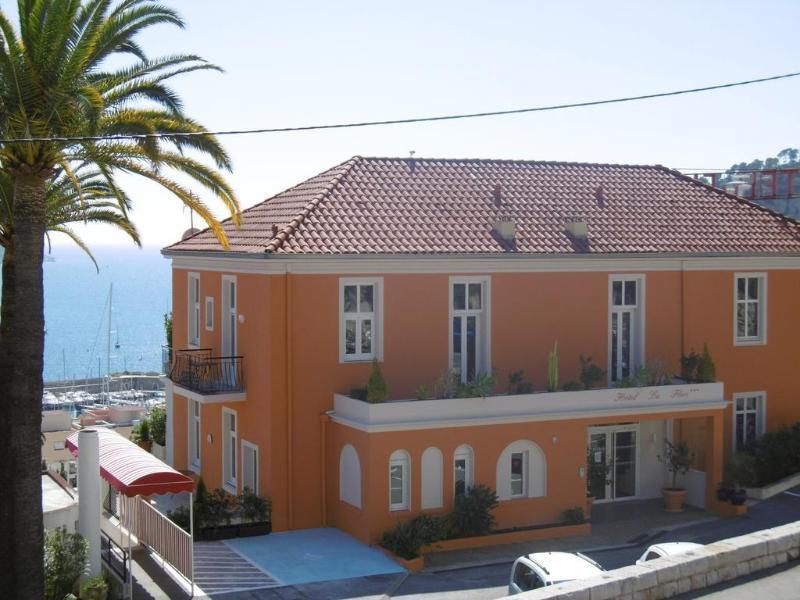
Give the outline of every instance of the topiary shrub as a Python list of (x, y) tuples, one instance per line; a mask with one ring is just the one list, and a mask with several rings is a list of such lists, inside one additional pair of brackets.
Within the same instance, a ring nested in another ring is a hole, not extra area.
[(426, 514), (422, 514), (408, 521), (398, 522), (393, 529), (383, 534), (380, 545), (400, 557), (408, 560), (418, 557), (420, 549), (425, 545), (432, 544), (443, 539), (444, 535), (443, 523), (442, 519)]
[(366, 387), (366, 401), (370, 403), (381, 403), (387, 400), (388, 396), (388, 388), (379, 364), (377, 360), (373, 360), (372, 371)]
[(591, 357), (587, 357), (581, 354), (579, 358), (581, 365), (581, 371), (579, 376), (579, 380), (584, 389), (591, 389), (600, 385), (605, 382), (606, 371), (602, 369), (594, 363)]
[(79, 533), (69, 533), (62, 527), (46, 532), (44, 552), (45, 556), (45, 600), (62, 600), (66, 595), (76, 591), (76, 586), (79, 578), (87, 568), (87, 543)]
[(150, 435), (155, 443), (161, 446), (166, 446), (166, 431), (167, 419), (166, 410), (161, 407), (157, 407), (152, 410), (149, 418), (150, 424)]
[(709, 352), (708, 345), (704, 342), (704, 348), (699, 360), (697, 370), (697, 381), (701, 383), (712, 382), (716, 381), (716, 373), (715, 364)]
[(496, 522), (491, 511), (498, 506), (498, 498), (494, 490), (485, 485), (481, 484), (471, 487), (466, 494), (455, 497), (454, 509), (447, 517), (448, 537), (454, 538), (479, 536), (488, 534)]
[(750, 454), (746, 452), (735, 452), (729, 459), (725, 466), (724, 473), (724, 479), (731, 484), (734, 488), (751, 487), (757, 484), (756, 463), (755, 458)]

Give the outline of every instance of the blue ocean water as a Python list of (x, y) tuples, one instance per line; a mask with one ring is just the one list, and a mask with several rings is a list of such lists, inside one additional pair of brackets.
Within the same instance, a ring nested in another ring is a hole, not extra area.
[(44, 368), (44, 380), (77, 379), (107, 374), (108, 309), (109, 290), (113, 282), (111, 310), (111, 345), (110, 364), (111, 372), (127, 371), (161, 371), (161, 347), (165, 342), (163, 316), (171, 307), (170, 262), (162, 257), (158, 248), (152, 247), (140, 249), (132, 246), (96, 246), (91, 248), (99, 267), (99, 273), (85, 254), (76, 247), (55, 246), (44, 265), (45, 314), (46, 326)]

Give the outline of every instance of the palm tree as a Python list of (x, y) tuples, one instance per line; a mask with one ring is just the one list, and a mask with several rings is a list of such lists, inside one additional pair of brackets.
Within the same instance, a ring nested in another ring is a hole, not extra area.
[[(150, 58), (138, 42), (139, 33), (159, 24), (184, 27), (177, 12), (152, 0), (18, 0), (18, 28), (0, 8), (0, 169), (10, 180), (11, 186), (2, 269), (2, 305), (0, 309), (0, 388), (3, 402), (0, 423), (0, 455), (5, 460), (0, 475), (0, 587), (5, 597), (41, 598), (43, 594), (43, 542), (40, 478), (40, 433), (44, 331), (42, 266), (46, 230), (54, 224), (48, 221), (48, 189), (58, 185), (71, 186), (79, 198), (86, 196), (78, 173), (88, 165), (108, 187), (118, 212), (126, 216), (130, 203), (115, 179), (119, 173), (136, 174), (158, 183), (203, 218), (225, 248), (228, 244), (219, 222), (193, 188), (203, 189), (225, 206), (238, 226), (238, 200), (221, 172), (231, 170), (230, 159), (215, 137), (185, 114), (180, 98), (168, 85), (170, 79), (186, 72), (218, 68), (193, 54)], [(127, 136), (144, 134), (150, 136), (133, 139)], [(186, 131), (195, 136), (173, 136)]]
[[(117, 194), (99, 172), (82, 168), (75, 171), (74, 175), (80, 186), (75, 186), (72, 179), (62, 172), (52, 181), (48, 183), (46, 194), (46, 236), (48, 248), (50, 248), (50, 233), (60, 233), (69, 238), (88, 255), (97, 269), (97, 263), (89, 247), (70, 225), (76, 223), (97, 223), (111, 225), (129, 236), (136, 245), (141, 247), (141, 240), (138, 231), (125, 212), (120, 209), (116, 201)], [(7, 173), (0, 171), (0, 247), (5, 248), (9, 246), (13, 227), (13, 212), (12, 208), (13, 182)]]

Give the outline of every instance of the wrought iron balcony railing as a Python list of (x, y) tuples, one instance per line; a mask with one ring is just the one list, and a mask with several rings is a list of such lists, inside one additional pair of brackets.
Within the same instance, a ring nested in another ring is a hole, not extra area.
[(173, 361), (170, 373), (170, 378), (175, 384), (192, 391), (205, 395), (240, 392), (244, 392), (243, 369), (243, 357), (239, 356), (219, 357), (212, 356), (210, 349), (173, 350)]

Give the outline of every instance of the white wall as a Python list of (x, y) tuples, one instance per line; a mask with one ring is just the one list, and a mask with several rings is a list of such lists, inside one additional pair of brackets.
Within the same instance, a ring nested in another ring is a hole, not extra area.
[(435, 447), (429, 447), (423, 452), (421, 461), (422, 475), (421, 508), (426, 509), (435, 508), (439, 508), (443, 506), (443, 456), (441, 451)]
[(654, 498), (662, 496), (662, 490), (665, 486), (667, 480), (666, 465), (658, 460), (658, 456), (663, 454), (665, 446), (666, 421), (645, 421), (640, 423), (639, 432), (639, 466), (638, 470), (639, 482), (639, 498)]

